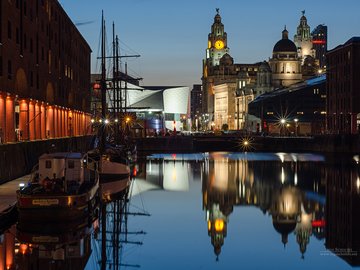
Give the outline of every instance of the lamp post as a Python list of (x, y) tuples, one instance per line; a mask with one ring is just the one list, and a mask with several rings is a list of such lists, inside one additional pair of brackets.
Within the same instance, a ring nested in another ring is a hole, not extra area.
[(295, 136), (297, 136), (298, 132), (298, 119), (296, 118), (294, 119), (295, 125)]
[(281, 127), (280, 136), (283, 132), (283, 136), (285, 134), (284, 130), (286, 122), (286, 119), (283, 118), (281, 119), (280, 120)]

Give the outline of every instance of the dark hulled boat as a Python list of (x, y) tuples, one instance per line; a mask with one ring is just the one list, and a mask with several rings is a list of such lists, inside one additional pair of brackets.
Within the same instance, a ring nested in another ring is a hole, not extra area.
[(91, 214), (96, 207), (98, 201), (97, 197), (99, 186), (99, 176), (96, 170), (91, 170), (87, 167), (88, 161), (87, 154), (77, 153), (65, 152), (61, 153), (44, 154), (39, 159), (38, 169), (32, 179), (27, 186), (17, 190), (17, 207), (20, 221), (28, 220), (57, 221), (68, 221), (83, 218)]

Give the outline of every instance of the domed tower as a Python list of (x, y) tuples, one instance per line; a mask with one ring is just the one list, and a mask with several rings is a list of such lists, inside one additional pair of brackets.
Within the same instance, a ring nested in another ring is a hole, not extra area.
[(312, 36), (310, 31), (310, 27), (307, 23), (307, 19), (305, 16), (305, 11), (306, 10), (302, 11), (302, 16), (300, 19), (300, 23), (298, 27), (297, 28), (297, 32), (294, 36), (294, 41), (296, 45), (298, 53), (298, 56), (301, 60), (303, 65), (305, 59), (309, 56), (311, 57), (315, 57), (315, 52), (313, 48), (312, 40)]
[(269, 61), (270, 66), (272, 71), (272, 79), (274, 87), (286, 87), (290, 85), (298, 82), (302, 80), (301, 66), (301, 62), (299, 58), (298, 58), (296, 45), (288, 38), (288, 32), (285, 27), (282, 33), (282, 39), (278, 41), (275, 45), (273, 49), (273, 53), (272, 57)]

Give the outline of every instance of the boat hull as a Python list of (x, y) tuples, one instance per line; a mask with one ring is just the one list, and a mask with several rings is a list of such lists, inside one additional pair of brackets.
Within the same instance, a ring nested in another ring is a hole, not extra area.
[(38, 222), (36, 221), (45, 222), (67, 221), (79, 219), (94, 215), (98, 202), (98, 195), (99, 183), (97, 182), (89, 191), (83, 194), (75, 195), (62, 195), (50, 194), (46, 195), (42, 194), (36, 195), (27, 195), (23, 194), (19, 191), (17, 191), (17, 205), (19, 221), (29, 221)]
[(121, 163), (107, 160), (103, 159), (101, 162), (101, 167), (99, 173), (100, 179), (100, 183), (105, 183), (117, 180), (125, 179), (125, 178), (129, 177), (130, 173), (130, 169), (128, 165), (126, 164)]

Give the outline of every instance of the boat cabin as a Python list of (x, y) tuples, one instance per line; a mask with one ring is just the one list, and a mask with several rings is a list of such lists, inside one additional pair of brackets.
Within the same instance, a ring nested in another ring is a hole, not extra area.
[(65, 153), (61, 153), (43, 154), (39, 159), (39, 163), (38, 178), (40, 181), (49, 180), (55, 180), (60, 179), (66, 182), (77, 182), (78, 185), (81, 185), (85, 181), (84, 172), (84, 168), (87, 162), (87, 155), (85, 154), (75, 152), (71, 153), (63, 152)]

